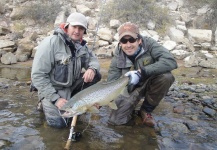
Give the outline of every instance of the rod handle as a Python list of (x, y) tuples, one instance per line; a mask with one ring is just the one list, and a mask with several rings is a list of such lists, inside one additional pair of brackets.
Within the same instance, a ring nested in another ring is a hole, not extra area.
[(73, 126), (73, 128), (76, 124), (77, 119), (77, 115), (75, 116), (74, 116), (72, 120), (71, 127)]

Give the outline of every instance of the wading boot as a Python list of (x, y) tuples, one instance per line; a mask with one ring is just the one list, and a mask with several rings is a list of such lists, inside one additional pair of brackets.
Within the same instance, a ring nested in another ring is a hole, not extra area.
[(152, 113), (145, 112), (144, 110), (140, 110), (140, 112), (142, 120), (142, 124), (146, 125), (150, 127), (154, 127), (155, 125), (155, 121), (151, 114)]

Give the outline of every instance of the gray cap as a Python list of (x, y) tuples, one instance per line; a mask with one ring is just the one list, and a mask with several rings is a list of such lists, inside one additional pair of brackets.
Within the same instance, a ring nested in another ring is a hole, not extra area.
[(66, 21), (66, 25), (71, 24), (72, 26), (79, 25), (83, 27), (87, 30), (87, 26), (88, 22), (86, 18), (83, 14), (75, 12), (75, 13), (70, 14)]

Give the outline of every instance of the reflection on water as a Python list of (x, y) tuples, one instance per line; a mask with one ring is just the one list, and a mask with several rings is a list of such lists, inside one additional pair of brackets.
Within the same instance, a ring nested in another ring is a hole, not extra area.
[[(36, 110), (36, 106), (38, 99), (37, 94), (31, 97), (32, 93), (29, 92), (29, 86), (24, 86), (20, 87), (10, 86), (10, 88), (2, 90), (0, 94), (0, 149), (7, 150), (23, 150), (27, 149), (29, 150), (34, 149), (45, 150), (59, 150), (64, 148), (69, 135), (69, 128), (59, 129), (52, 128), (46, 125), (43, 113)], [(124, 126), (119, 127), (109, 126), (107, 122), (110, 110), (108, 107), (102, 107), (99, 114), (86, 114), (79, 117), (74, 131), (82, 132), (82, 137), (80, 141), (71, 143), (71, 149), (82, 150), (117, 150), (121, 149), (128, 150), (134, 149), (139, 150), (147, 149), (154, 150), (158, 149), (156, 137), (153, 133), (155, 129), (139, 126), (141, 125), (135, 125), (134, 127)], [(4, 78), (21, 81), (30, 81), (31, 68), (12, 68), (0, 67), (0, 78)]]
[(0, 67), (0, 78), (4, 78), (14, 80), (22, 81), (26, 81), (30, 80), (31, 68), (18, 68), (4, 67)]
[[(47, 125), (44, 118), (44, 114), (36, 110), (36, 106), (38, 98), (36, 93), (32, 98), (28, 86), (20, 88), (13, 86), (10, 88), (10, 92), (5, 91), (5, 94), (0, 93), (0, 103), (1, 107), (0, 112), (0, 149), (7, 150), (36, 150), (34, 149), (43, 150), (60, 150), (64, 148), (69, 135), (69, 128), (59, 129), (52, 128)], [(82, 133), (81, 141), (73, 142), (70, 149), (83, 150), (120, 150), (118, 149), (130, 150), (134, 149), (139, 150), (157, 150), (158, 148), (156, 137), (154, 133), (154, 129), (138, 125), (132, 126), (122, 126), (118, 127), (110, 126), (107, 124), (110, 108), (106, 107), (102, 107), (99, 114), (87, 114), (79, 116), (78, 120), (76, 124), (75, 131), (83, 132)]]
[[(157, 150), (158, 148), (156, 137), (156, 134), (154, 134), (154, 129), (146, 127), (140, 125), (130, 126), (111, 126), (106, 123), (108, 119), (109, 111), (107, 107), (101, 108), (100, 114), (87, 114), (80, 116), (86, 118), (87, 120), (79, 118), (75, 127), (75, 132), (81, 132), (82, 134), (80, 141), (72, 142), (71, 149), (82, 150), (121, 150), (119, 149), (128, 150), (134, 150), (132, 149), (139, 150)], [(43, 140), (46, 144), (46, 149), (61, 149), (65, 146), (68, 136), (69, 132), (69, 128), (61, 129), (56, 129), (46, 126), (40, 128), (40, 134), (43, 138)], [(95, 117), (98, 120), (94, 120)], [(94, 119), (93, 116), (94, 115)]]

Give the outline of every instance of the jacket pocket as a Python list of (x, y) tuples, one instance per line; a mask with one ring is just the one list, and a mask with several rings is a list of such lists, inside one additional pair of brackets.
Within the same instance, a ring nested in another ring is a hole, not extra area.
[(66, 83), (68, 80), (68, 65), (59, 64), (55, 66), (54, 73), (54, 80), (62, 83)]
[(74, 81), (73, 73), (72, 72), (73, 68), (73, 64), (70, 60), (68, 64), (64, 64), (56, 63), (55, 66), (52, 71), (51, 76), (51, 81), (54, 86), (58, 86), (67, 87), (71, 86), (73, 81)]

